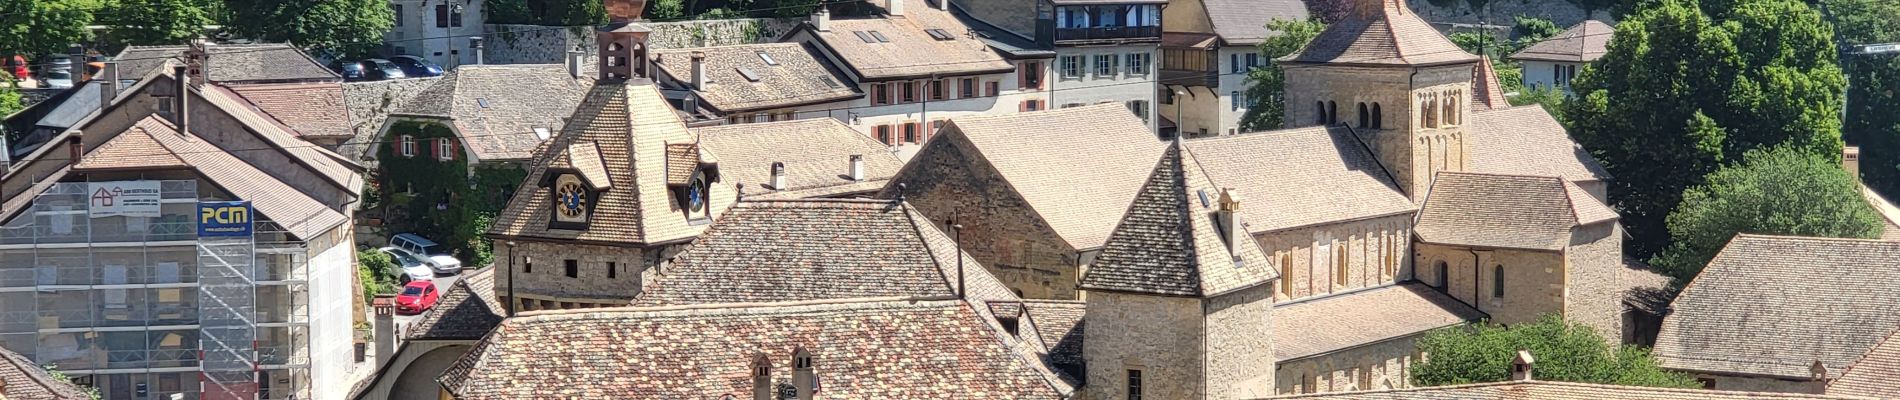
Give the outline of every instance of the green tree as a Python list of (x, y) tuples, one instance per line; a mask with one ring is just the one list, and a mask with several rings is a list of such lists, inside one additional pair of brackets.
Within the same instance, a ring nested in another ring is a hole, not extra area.
[(64, 54), (71, 45), (85, 40), (90, 36), (86, 26), (92, 23), (92, 9), (87, 7), (87, 3), (67, 0), (0, 0), (0, 55), (24, 54), (29, 56), (48, 54)]
[(1511, 364), (1518, 350), (1528, 350), (1536, 360), (1536, 378), (1543, 380), (1642, 386), (1688, 388), (1701, 386), (1692, 378), (1686, 375), (1661, 370), (1646, 350), (1637, 346), (1611, 347), (1607, 341), (1587, 326), (1566, 322), (1556, 315), (1546, 315), (1535, 322), (1505, 326), (1484, 323), (1465, 328), (1448, 328), (1429, 333), (1418, 341), (1420, 352), (1430, 355), (1417, 365), (1413, 373), (1413, 383), (1424, 386), (1454, 385), (1509, 380)]
[(117, 45), (177, 45), (199, 35), (205, 25), (211, 23), (207, 13), (193, 0), (119, 0), (118, 7), (110, 13), (107, 22), (109, 41)]
[[(1900, 194), (1900, 114), (1891, 110), (1900, 109), (1900, 57), (1893, 54), (1854, 54), (1841, 61), (1849, 79), (1848, 106), (1843, 135), (1846, 142), (1862, 147), (1862, 173), (1866, 183), (1883, 194)], [(1825, 0), (1826, 9), (1831, 12), (1839, 39), (1847, 44), (1864, 44), (1900, 42), (1900, 2), (1889, 0)]]
[(1685, 285), (1738, 233), (1859, 238), (1877, 238), (1883, 226), (1877, 214), (1861, 195), (1853, 178), (1831, 159), (1787, 146), (1748, 152), (1741, 164), (1727, 166), (1708, 176), (1706, 184), (1694, 187), (1684, 193), (1682, 204), (1666, 219), (1673, 242), (1652, 264)]
[[(1540, 105), (1558, 121), (1565, 121), (1563, 113), (1563, 105), (1566, 95), (1561, 89), (1549, 87), (1533, 89), (1521, 88), (1521, 77), (1517, 96), (1509, 98), (1508, 102), (1513, 106), (1519, 106), (1535, 104)], [(1502, 72), (1499, 79), (1503, 79)]]
[(1284, 91), (1286, 82), (1284, 73), (1275, 60), (1298, 51), (1325, 29), (1326, 25), (1316, 20), (1283, 20), (1277, 19), (1267, 23), (1267, 28), (1280, 33), (1260, 44), (1260, 50), (1269, 61), (1265, 66), (1255, 68), (1248, 73), (1246, 95), (1251, 103), (1241, 118), (1242, 131), (1256, 131), (1283, 128), (1285, 104)]
[(1573, 84), (1578, 97), (1564, 103), (1563, 111), (1573, 136), (1599, 160), (1613, 177), (1609, 193), (1633, 239), (1625, 243), (1628, 255), (1645, 258), (1659, 253), (1668, 241), (1664, 218), (1681, 200), (1682, 190), (1701, 183), (1703, 176), (1750, 150), (1785, 143), (1837, 160), (1841, 145), (1839, 114), (1844, 81), (1835, 59), (1831, 30), (1817, 12), (1798, 0), (1744, 0), (1721, 21), (1699, 9), (1697, 0), (1658, 0), (1621, 23), (1605, 56), (1585, 69)]
[(1548, 19), (1520, 15), (1513, 18), (1514, 22), (1511, 32), (1514, 39), (1520, 43), (1527, 45), (1531, 43), (1535, 43), (1554, 36), (1562, 32), (1563, 28)]
[(684, 4), (682, 0), (654, 0), (646, 14), (647, 17), (656, 21), (675, 21), (683, 19), (685, 16)]
[(329, 54), (348, 59), (371, 54), (382, 42), (383, 35), (394, 26), (394, 14), (387, 2), (379, 0), (225, 0), (231, 26), (227, 27), (242, 36), (259, 38), (267, 41), (292, 43), (312, 52)]
[(400, 280), (400, 272), (394, 260), (387, 254), (375, 249), (366, 248), (357, 250), (358, 263), (357, 278), (363, 289), (364, 301), (368, 301), (378, 294), (392, 293)]
[[(25, 108), (24, 102), (22, 96), (11, 81), (0, 86), (0, 117), (8, 116)], [(5, 129), (1, 126), (0, 129)]]

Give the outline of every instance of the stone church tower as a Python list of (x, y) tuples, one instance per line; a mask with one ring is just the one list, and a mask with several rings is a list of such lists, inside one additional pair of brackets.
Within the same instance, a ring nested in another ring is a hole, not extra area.
[(1472, 75), (1480, 59), (1456, 46), (1407, 7), (1404, 0), (1360, 0), (1357, 8), (1346, 18), (1329, 27), (1298, 53), (1278, 60), (1287, 75), (1285, 118), (1288, 127), (1343, 124), (1352, 127), (1378, 158), (1400, 188), (1413, 202), (1420, 202), (1436, 171), (1465, 171), (1469, 167), (1465, 130), (1471, 113)]

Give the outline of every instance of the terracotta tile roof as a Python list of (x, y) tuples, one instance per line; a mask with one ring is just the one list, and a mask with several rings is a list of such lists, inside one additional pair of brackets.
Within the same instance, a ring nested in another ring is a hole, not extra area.
[(572, 142), (567, 146), (567, 150), (557, 162), (578, 171), (583, 180), (597, 190), (608, 191), (613, 189), (611, 174), (604, 166), (598, 146), (592, 142)]
[(507, 311), (494, 297), (493, 283), (495, 267), (491, 265), (465, 275), (443, 294), (435, 307), (427, 311), (410, 326), (404, 337), (409, 340), (479, 340), (500, 323)]
[(145, 127), (150, 127), (165, 134), (176, 135), (176, 131), (169, 124), (153, 121), (135, 125), (96, 148), (89, 151), (73, 168), (79, 170), (142, 169), (183, 168), (191, 166), (158, 141)]
[(1298, 21), (1309, 19), (1309, 14), (1304, 2), (1297, 0), (1200, 0), (1213, 29), (1225, 42), (1235, 45), (1256, 45), (1267, 39), (1279, 35), (1266, 27), (1267, 22), (1277, 19)]
[(968, 304), (954, 300), (895, 300), (686, 307), (600, 309), (532, 313), (506, 321), (441, 375), (442, 386), (457, 398), (470, 400), (545, 397), (584, 398), (719, 398), (723, 395), (752, 398), (754, 360), (768, 360), (773, 383), (789, 385), (794, 353), (801, 349), (811, 355), (822, 398), (973, 398), (1058, 399), (1069, 394), (1051, 385), (1035, 368), (1035, 362), (1016, 353), (983, 326), (985, 321)]
[(690, 85), (692, 78), (692, 53), (703, 54), (707, 87), (694, 91), (702, 104), (724, 113), (736, 113), (858, 98), (863, 96), (844, 74), (803, 43), (762, 43), (753, 44), (661, 50), (653, 51), (655, 68), (682, 83)]
[(481, 160), (526, 160), (543, 140), (534, 130), (538, 128), (553, 132), (562, 130), (567, 119), (576, 113), (576, 107), (595, 84), (592, 78), (570, 76), (564, 65), (468, 65), (455, 68), (404, 103), (392, 115), (449, 119), (463, 143)]
[(1573, 184), (1554, 177), (1441, 172), (1437, 176), (1420, 210), (1414, 231), (1422, 242), (1438, 244), (1557, 251), (1570, 244), (1572, 228), (1615, 220), (1617, 214)]
[(259, 169), (218, 147), (203, 140), (189, 139), (177, 133), (169, 123), (154, 114), (143, 119), (127, 130), (142, 130), (217, 186), (242, 200), (249, 200), (257, 213), (274, 222), (299, 239), (310, 240), (327, 231), (349, 221), (348, 217), (294, 188), (281, 179)]
[[(779, 122), (715, 126), (693, 129), (699, 135), (702, 148), (720, 158), (722, 176), (734, 183), (743, 184), (746, 199), (780, 199), (828, 196), (858, 192), (874, 192), (881, 188), (904, 164), (886, 146), (831, 117)], [(784, 163), (786, 188), (769, 188), (772, 162)], [(861, 182), (848, 179), (851, 155), (862, 155), (864, 178)]]
[(701, 153), (699, 147), (696, 143), (667, 143), (666, 148), (666, 181), (668, 185), (683, 185), (688, 184), (701, 163), (700, 157)]
[[(312, 81), (340, 81), (341, 77), (291, 45), (279, 43), (255, 44), (207, 44), (204, 70), (208, 80), (222, 83)], [(122, 50), (115, 58), (122, 77), (136, 79), (164, 66), (169, 61), (183, 61), (182, 55), (188, 46), (131, 46)]]
[(1047, 351), (1048, 364), (1077, 382), (1086, 376), (1084, 357), (1085, 304), (1080, 301), (1046, 300), (1025, 300), (1022, 304), (1040, 340)]
[(1829, 370), (1829, 378), (1835, 378), (1885, 338), (1900, 330), (1900, 288), (1891, 284), (1900, 279), (1900, 242), (1868, 240), (1744, 235), (1733, 238), (1671, 304), (1672, 313), (1664, 319), (1653, 350), (1660, 366), (1671, 369), (1780, 377), (1798, 380), (1809, 380), (1809, 368), (1817, 359)]
[(1339, 294), (1275, 304), (1274, 350), (1277, 360), (1284, 361), (1305, 358), (1359, 346), (1418, 335), (1434, 329), (1459, 325), (1486, 317), (1483, 313), (1416, 281)]
[(86, 400), (91, 398), (88, 394), (72, 383), (59, 380), (48, 373), (45, 369), (11, 350), (0, 348), (0, 399), (9, 400)]
[(1407, 7), (1404, 0), (1380, 0), (1381, 5), (1361, 7), (1341, 20), (1329, 26), (1297, 53), (1281, 58), (1280, 62), (1306, 64), (1389, 65), (1435, 65), (1477, 62), (1479, 58), (1460, 48)]
[[(1257, 200), (1244, 205), (1240, 210), (1249, 230), (1256, 233), (1363, 218), (1414, 212), (1415, 206), (1396, 186), (1365, 145), (1344, 128), (1308, 127), (1184, 141), (1210, 179), (1222, 187), (1235, 189), (1246, 198)], [(1261, 149), (1273, 149), (1275, 156), (1261, 157)]]
[(1552, 37), (1532, 45), (1510, 56), (1511, 59), (1568, 62), (1592, 62), (1607, 52), (1607, 45), (1614, 35), (1614, 28), (1603, 22), (1595, 20), (1588, 20), (1575, 25)]
[(1860, 191), (1865, 199), (1881, 217), (1883, 223), (1883, 227), (1880, 238), (1884, 240), (1900, 240), (1900, 207), (1897, 207), (1871, 188), (1860, 184)]
[(226, 86), (257, 108), (289, 128), (297, 135), (308, 138), (347, 138), (355, 135), (348, 119), (349, 113), (344, 104), (342, 87), (340, 83), (326, 82), (327, 83), (230, 85)]
[(1469, 165), (1472, 172), (1517, 175), (1557, 176), (1573, 182), (1587, 182), (1609, 180), (1610, 176), (1583, 148), (1571, 139), (1562, 125), (1540, 106), (1530, 105), (1472, 113), (1471, 123), (1466, 131), (1469, 150), (1473, 155)]
[(1856, 361), (1837, 380), (1830, 382), (1825, 391), (1830, 394), (1862, 396), (1884, 398), (1900, 398), (1900, 372), (1900, 339), (1900, 331), (1887, 337)]
[(1271, 397), (1271, 399), (1360, 400), (1592, 400), (1607, 399), (1630, 400), (1819, 400), (1826, 399), (1841, 400), (1868, 399), (1863, 397), (1785, 393), (1726, 391), (1645, 387), (1549, 381), (1506, 381), (1474, 384), (1365, 391), (1305, 394)]
[[(524, 184), (497, 218), (488, 234), (498, 237), (566, 240), (633, 245), (668, 243), (692, 239), (705, 226), (691, 223), (667, 186), (667, 143), (692, 143), (692, 135), (653, 85), (644, 83), (598, 85), (588, 92), (566, 129), (536, 150), (537, 155)], [(561, 230), (548, 228), (552, 210), (550, 189), (538, 184), (564, 155), (569, 145), (578, 142), (594, 142), (614, 190), (601, 193), (595, 204), (586, 230)], [(712, 184), (712, 194), (708, 202), (712, 215), (717, 215), (733, 201), (731, 189)]]
[(1478, 65), (1474, 70), (1472, 106), (1473, 111), (1486, 111), (1507, 108), (1511, 107), (1507, 99), (1490, 57), (1483, 57)]
[(1079, 287), (1088, 290), (1120, 291), (1181, 296), (1212, 296), (1267, 283), (1278, 277), (1278, 272), (1248, 234), (1238, 235), (1242, 243), (1230, 250), (1214, 220), (1224, 194), (1207, 177), (1192, 154), (1177, 144), (1169, 148), (1136, 197), (1093, 265), (1085, 269)]
[[(330, 184), (351, 193), (359, 193), (362, 187), (362, 166), (348, 160), (343, 156), (300, 139), (290, 129), (251, 105), (229, 89), (221, 85), (205, 85), (198, 91), (208, 103), (223, 111), (280, 152), (288, 159), (311, 170)], [(250, 151), (240, 154), (239, 158), (249, 160), (266, 158), (265, 153)]]
[[(903, 16), (860, 18), (832, 18), (829, 31), (810, 31), (825, 48), (831, 50), (852, 71), (865, 80), (879, 80), (924, 77), (934, 74), (961, 75), (1008, 71), (1013, 70), (1014, 66), (987, 47), (985, 43), (968, 34), (968, 28), (946, 11), (938, 10), (921, 0), (885, 0), (906, 2)], [(950, 40), (934, 39), (926, 29), (940, 29), (949, 35)], [(807, 23), (803, 29), (812, 29)], [(920, 53), (929, 57), (917, 57)]]
[[(1076, 250), (1087, 250), (1101, 247), (1155, 166), (1168, 144), (1161, 140), (1121, 104), (1097, 105), (1004, 115), (957, 118), (946, 125), (939, 138), (961, 138), (968, 141), (1000, 175), (1060, 237)], [(943, 147), (926, 145), (926, 151)]]

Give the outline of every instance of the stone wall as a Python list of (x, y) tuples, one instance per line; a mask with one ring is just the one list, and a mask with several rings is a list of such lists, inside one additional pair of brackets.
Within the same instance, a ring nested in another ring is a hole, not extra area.
[(1033, 299), (1076, 299), (1080, 272), (1078, 254), (1011, 189), (1003, 176), (981, 160), (975, 148), (959, 135), (951, 134), (929, 142), (878, 197), (891, 198), (899, 195), (935, 222), (953, 218), (964, 227), (962, 233), (964, 250), (1022, 297)]
[[(1141, 371), (1142, 398), (1165, 399), (1203, 399), (1202, 387), (1204, 383), (1203, 312), (1201, 300), (1192, 298), (1142, 295), (1108, 292), (1093, 292), (1085, 296), (1088, 312), (1084, 351), (1088, 384), (1084, 388), (1087, 398), (1104, 400), (1133, 398), (1127, 394), (1129, 370)], [(1271, 364), (1270, 358), (1261, 363)]]
[[(1412, 278), (1409, 255), (1412, 212), (1371, 219), (1259, 233), (1254, 235), (1263, 252), (1274, 258), (1274, 264), (1280, 266), (1282, 276), (1276, 285), (1276, 298), (1291, 299), (1387, 284)], [(1343, 280), (1338, 279), (1338, 263), (1343, 249), (1347, 274)]]
[(341, 154), (356, 160), (362, 160), (366, 157), (374, 154), (375, 144), (385, 119), (405, 102), (440, 78), (425, 78), (403, 79), (385, 81), (351, 82), (342, 84), (346, 108), (350, 114), (348, 118), (353, 130), (354, 136), (335, 149)]
[[(507, 269), (512, 256), (514, 264), (513, 279), (520, 281), (521, 285), (514, 287), (515, 297), (531, 302), (523, 304), (526, 310), (585, 307), (600, 305), (626, 305), (641, 291), (646, 249), (520, 240), (515, 240), (516, 246), (512, 248), (499, 242), (494, 248), (495, 264)], [(507, 299), (513, 282), (505, 270), (497, 271), (495, 288), (497, 297)], [(577, 277), (567, 277), (565, 265), (569, 259), (577, 263)], [(610, 261), (615, 271), (610, 279), (608, 270)]]
[[(1555, 251), (1497, 250), (1475, 250), (1464, 247), (1420, 243), (1415, 246), (1418, 269), (1418, 280), (1434, 287), (1444, 287), (1446, 281), (1439, 274), (1436, 264), (1444, 261), (1449, 277), (1449, 287), (1443, 290), (1456, 299), (1490, 315), (1490, 322), (1506, 324), (1533, 322), (1542, 315), (1563, 312), (1566, 299), (1564, 256)], [(1504, 296), (1496, 296), (1494, 289), (1497, 266), (1503, 266)], [(1477, 263), (1474, 271), (1474, 254)]]
[[(502, 24), (490, 24), (483, 27), (492, 39), (485, 44), (483, 64), (564, 64), (564, 52), (578, 50), (585, 54), (585, 65), (597, 65), (598, 46), (591, 29), (584, 27), (569, 27)], [(649, 46), (655, 49), (687, 48), (772, 42), (805, 20), (799, 19), (741, 19), (639, 23), (652, 31), (648, 38)], [(592, 77), (596, 72), (594, 67), (583, 69)]]
[(1807, 393), (1812, 394), (1819, 393), (1815, 382), (1807, 380), (1789, 380), (1760, 377), (1750, 377), (1693, 373), (1692, 376), (1706, 384), (1713, 381), (1713, 386), (1708, 388), (1715, 390), (1786, 393)]
[(1551, 20), (1560, 27), (1567, 27), (1581, 22), (1587, 19), (1595, 19), (1614, 24), (1614, 18), (1609, 12), (1600, 10), (1588, 13), (1570, 1), (1552, 0), (1489, 0), (1483, 9), (1473, 9), (1467, 1), (1450, 0), (1444, 2), (1454, 5), (1450, 7), (1438, 6), (1427, 0), (1414, 0), (1407, 3), (1423, 19), (1442, 29), (1446, 28), (1448, 24), (1480, 24), (1508, 26), (1513, 24), (1513, 17), (1521, 15), (1545, 18)]
[(1314, 393), (1403, 388), (1409, 387), (1409, 377), (1415, 365), (1421, 358), (1417, 349), (1415, 336), (1390, 340), (1370, 345), (1299, 359), (1280, 361), (1276, 368), (1277, 383), (1276, 394)]
[(1207, 399), (1246, 399), (1266, 397), (1274, 394), (1274, 352), (1272, 328), (1272, 285), (1260, 285), (1206, 300), (1205, 345), (1206, 358), (1205, 385)]
[(1566, 319), (1590, 326), (1613, 344), (1620, 342), (1623, 330), (1621, 314), (1623, 310), (1621, 299), (1625, 288), (1621, 287), (1619, 274), (1634, 273), (1622, 267), (1622, 231), (1616, 223), (1604, 223), (1576, 229), (1571, 245), (1565, 252), (1568, 288), (1564, 311)]

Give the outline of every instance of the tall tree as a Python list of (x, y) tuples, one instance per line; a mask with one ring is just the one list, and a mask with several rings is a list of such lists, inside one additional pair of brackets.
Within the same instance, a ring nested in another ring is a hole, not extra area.
[(71, 44), (83, 41), (89, 36), (86, 26), (92, 22), (92, 9), (87, 8), (87, 3), (62, 0), (0, 0), (0, 55), (26, 54), (30, 56), (48, 54), (63, 54)]
[(355, 57), (369, 54), (381, 43), (383, 35), (394, 25), (394, 14), (386, 1), (376, 0), (226, 0), (232, 29), (240, 35), (271, 41), (292, 43), (313, 52), (330, 54), (341, 57)]
[(1877, 214), (1861, 195), (1854, 179), (1831, 159), (1789, 146), (1747, 152), (1743, 163), (1724, 167), (1708, 176), (1706, 184), (1692, 188), (1684, 193), (1682, 204), (1668, 216), (1667, 222), (1673, 241), (1653, 265), (1674, 278), (1679, 285), (1691, 281), (1736, 233), (1863, 238), (1877, 238), (1883, 226)]
[(1241, 130), (1254, 131), (1283, 128), (1285, 104), (1284, 91), (1286, 82), (1284, 72), (1275, 60), (1298, 51), (1325, 29), (1326, 25), (1316, 20), (1276, 20), (1267, 23), (1267, 28), (1280, 33), (1258, 46), (1268, 61), (1267, 65), (1255, 68), (1248, 73), (1246, 95), (1251, 103), (1241, 119)]
[(1485, 323), (1465, 329), (1453, 328), (1431, 332), (1418, 341), (1419, 351), (1430, 355), (1415, 367), (1412, 378), (1415, 384), (1426, 386), (1453, 385), (1507, 380), (1517, 350), (1527, 350), (1536, 360), (1536, 378), (1542, 380), (1679, 388), (1700, 387), (1694, 379), (1685, 375), (1661, 370), (1646, 350), (1637, 346), (1624, 346), (1613, 349), (1604, 338), (1587, 326), (1566, 322), (1554, 315), (1547, 315), (1532, 323), (1517, 324), (1509, 327)]
[[(1841, 61), (1849, 79), (1848, 106), (1843, 135), (1847, 143), (1862, 146), (1862, 172), (1867, 184), (1890, 197), (1900, 194), (1900, 114), (1891, 110), (1900, 109), (1900, 54), (1851, 54)], [(1900, 42), (1900, 8), (1900, 2), (1889, 0), (1825, 0), (1825, 4), (1832, 15), (1840, 42), (1852, 45)]]
[(1837, 160), (1841, 146), (1839, 113), (1844, 80), (1835, 62), (1831, 30), (1817, 12), (1798, 0), (1741, 0), (1724, 21), (1711, 17), (1693, 0), (1656, 0), (1621, 23), (1607, 53), (1576, 78), (1573, 88), (1580, 97), (1563, 105), (1572, 135), (1599, 160), (1613, 177), (1609, 198), (1620, 211), (1633, 240), (1626, 242), (1626, 251), (1636, 257), (1652, 257), (1665, 247), (1668, 237), (1664, 219), (1681, 200), (1682, 191), (1696, 184), (1727, 160), (1735, 160), (1749, 150), (1785, 143)]
[(109, 41), (117, 45), (177, 45), (199, 35), (205, 25), (211, 22), (205, 10), (200, 8), (197, 1), (189, 0), (119, 0), (117, 8), (108, 14), (109, 18), (106, 22)]

